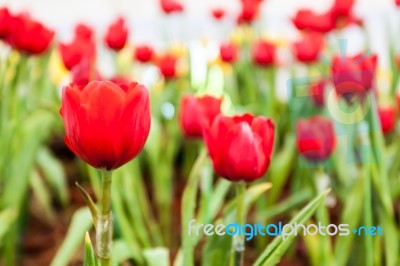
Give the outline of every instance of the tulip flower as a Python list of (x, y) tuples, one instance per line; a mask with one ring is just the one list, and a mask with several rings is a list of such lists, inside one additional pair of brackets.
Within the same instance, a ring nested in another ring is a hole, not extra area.
[(264, 67), (271, 66), (275, 61), (275, 46), (272, 44), (268, 42), (263, 40), (258, 40), (254, 45), (252, 49), (252, 58), (254, 63), (259, 66)]
[(317, 14), (313, 11), (308, 9), (301, 9), (297, 11), (295, 17), (291, 20), (297, 29), (302, 30), (313, 31), (315, 32), (326, 33), (332, 30), (335, 26), (334, 20), (330, 14)]
[(330, 10), (333, 15), (337, 17), (338, 16), (345, 16), (349, 15), (352, 10), (353, 6), (354, 6), (355, 0), (335, 0)]
[(315, 162), (319, 162), (327, 159), (332, 153), (335, 147), (335, 138), (334, 127), (332, 121), (326, 118), (320, 116), (316, 116), (309, 119), (302, 119), (298, 121), (296, 125), (297, 145), (298, 152), (305, 158), (310, 161)]
[(234, 63), (236, 60), (238, 56), (239, 51), (236, 45), (232, 43), (222, 43), (220, 47), (220, 56), (222, 61), (229, 63)]
[(382, 132), (385, 134), (391, 133), (393, 130), (395, 126), (396, 118), (396, 109), (395, 107), (390, 105), (391, 106), (381, 106), (378, 108), (378, 112), (381, 124)]
[(319, 107), (322, 107), (324, 104), (324, 96), (325, 86), (326, 84), (325, 80), (322, 80), (318, 82), (311, 85), (311, 93), (312, 99), (315, 105)]
[(368, 91), (372, 88), (374, 80), (377, 62), (377, 55), (371, 55), (369, 56), (360, 54), (353, 57), (334, 57), (331, 68), (332, 73), (332, 77), (336, 92), (340, 96), (345, 96), (346, 101), (347, 100), (354, 95), (363, 96)]
[(86, 59), (82, 61), (78, 64), (73, 67), (71, 71), (72, 79), (73, 83), (74, 83), (79, 86), (83, 87), (87, 85), (90, 81), (96, 80), (100, 80), (102, 79), (99, 73), (96, 69), (92, 62)]
[(214, 8), (211, 12), (212, 15), (214, 19), (218, 21), (219, 20), (223, 19), (223, 18), (225, 15), (225, 10), (221, 8)]
[(221, 99), (210, 96), (196, 97), (191, 95), (187, 95), (182, 97), (180, 105), (180, 109), (179, 120), (181, 128), (185, 136), (189, 138), (195, 138), (202, 137), (202, 130), (204, 126), (209, 126), (217, 115), (220, 114), (221, 103)]
[(129, 88), (130, 84), (131, 83), (129, 78), (124, 76), (115, 76), (110, 79), (110, 81), (116, 84), (125, 90), (127, 90)]
[(293, 52), (298, 61), (308, 64), (318, 61), (320, 52), (321, 52), (324, 43), (324, 39), (322, 34), (314, 32), (312, 33), (304, 34), (303, 39), (294, 43), (293, 48)]
[(154, 53), (153, 48), (147, 45), (140, 45), (135, 48), (134, 55), (135, 59), (139, 61), (139, 62), (146, 63), (152, 60)]
[(115, 51), (119, 51), (125, 46), (128, 36), (128, 30), (124, 19), (119, 17), (116, 21), (111, 24), (107, 30), (104, 41), (109, 48)]
[(177, 59), (174, 55), (170, 54), (166, 54), (160, 58), (158, 62), (158, 66), (161, 74), (162, 74), (165, 79), (171, 79), (176, 77), (176, 69)]
[(160, 0), (160, 4), (161, 8), (165, 14), (180, 13), (184, 11), (184, 8), (182, 4), (176, 0)]
[(147, 90), (144, 86), (137, 83), (131, 83), (128, 88), (121, 87), (114, 83), (109, 81), (93, 81), (83, 87), (73, 84), (64, 87), (63, 91), (61, 113), (63, 119), (66, 132), (65, 141), (68, 147), (79, 157), (87, 163), (96, 168), (108, 170), (113, 170), (132, 160), (142, 149), (148, 136), (150, 127), (150, 115), (149, 98)]
[(0, 39), (5, 39), (8, 35), (10, 31), (10, 29), (12, 17), (8, 9), (9, 8), (4, 7), (2, 8), (0, 8)]
[(23, 14), (12, 18), (12, 25), (9, 25), (9, 31), (7, 37), (7, 42), (14, 48), (28, 54), (41, 54), (47, 51), (50, 46), (54, 36), (54, 31), (48, 29), (42, 24), (34, 20), (27, 15)]
[(256, 18), (258, 14), (261, 1), (259, 0), (242, 0), (241, 3), (242, 4), (240, 12), (238, 16), (237, 21), (239, 24), (244, 23), (249, 23), (253, 22)]
[(75, 66), (85, 59), (91, 61), (95, 60), (96, 53), (96, 49), (95, 44), (92, 40), (88, 39), (79, 38), (75, 38), (71, 43), (66, 44), (60, 43), (59, 48), (63, 62), (66, 68), (70, 70)]
[(274, 141), (275, 128), (272, 120), (261, 116), (255, 117), (251, 114), (247, 114), (240, 116), (228, 117), (221, 114), (214, 119), (210, 126), (204, 128), (203, 137), (213, 164), (214, 170), (221, 176), (232, 181), (241, 181), (250, 182), (256, 180), (264, 175), (270, 164)]
[(395, 0), (395, 4), (398, 8), (400, 5), (400, 0)]
[(89, 26), (85, 24), (81, 23), (80, 23), (75, 26), (75, 38), (82, 39), (92, 39), (94, 36), (93, 29)]

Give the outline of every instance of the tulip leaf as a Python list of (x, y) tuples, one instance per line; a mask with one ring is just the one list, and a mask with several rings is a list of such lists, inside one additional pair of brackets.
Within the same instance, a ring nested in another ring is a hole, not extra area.
[(146, 265), (151, 266), (168, 266), (170, 265), (169, 260), (169, 251), (167, 248), (159, 247), (158, 248), (146, 249), (143, 252), (146, 263)]
[(9, 229), (14, 223), (16, 218), (17, 218), (17, 211), (16, 213), (15, 209), (9, 208), (7, 209), (5, 209), (0, 212), (0, 243), (3, 243), (2, 240), (4, 236), (5, 236)]
[(75, 212), (73, 216), (67, 233), (61, 246), (53, 259), (51, 263), (52, 266), (67, 265), (74, 254), (81, 244), (82, 238), (86, 231), (90, 229), (92, 225), (92, 221), (90, 211), (87, 207), (79, 209)]
[(112, 246), (112, 257), (114, 264), (123, 264), (123, 262), (131, 258), (131, 252), (129, 247), (124, 240), (118, 239), (119, 240), (114, 240)]
[(80, 186), (78, 182), (75, 182), (75, 184), (78, 188), (80, 191), (80, 192), (84, 198), (87, 205), (90, 211), (92, 218), (94, 227), (96, 228), (98, 216), (98, 212), (96, 206), (93, 201), (89, 194), (86, 192), (82, 186)]
[(37, 199), (40, 206), (40, 210), (38, 211), (43, 211), (44, 214), (49, 221), (54, 221), (55, 217), (55, 214), (52, 208), (51, 196), (49, 192), (49, 191), (44, 183), (42, 178), (39, 175), (37, 171), (32, 171), (30, 178), (30, 186), (31, 186), (34, 197)]
[(65, 206), (68, 202), (68, 190), (66, 182), (66, 176), (62, 165), (60, 161), (55, 158), (51, 153), (49, 149), (42, 147), (38, 152), (37, 159), (37, 163), (40, 168), (41, 172), (46, 181), (48, 182), (51, 188), (55, 191), (55, 195), (61, 203)]
[[(266, 248), (258, 258), (253, 266), (266, 265), (264, 266), (272, 265), (276, 265), (294, 240), (295, 234), (291, 234), (284, 239), (280, 236), (275, 237), (275, 238)], [(291, 220), (290, 224), (293, 225), (296, 223), (299, 224), (303, 224), (307, 222), (315, 212), (319, 206), (323, 203), (326, 197), (330, 190), (328, 190), (318, 196), (308, 204)]]
[(86, 266), (98, 266), (97, 261), (93, 247), (91, 242), (90, 237), (88, 232), (87, 231), (85, 236), (84, 253), (84, 258), (83, 265)]

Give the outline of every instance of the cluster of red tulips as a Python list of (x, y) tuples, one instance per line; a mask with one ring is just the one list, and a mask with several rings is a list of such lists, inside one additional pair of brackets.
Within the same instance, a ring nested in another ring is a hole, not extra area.
[[(366, 265), (396, 265), (400, 260), (395, 204), (399, 197), (400, 141), (396, 139), (397, 110), (396, 106), (398, 74), (395, 55), (391, 57), (393, 78), (389, 92), (381, 92), (377, 78), (379, 55), (362, 51), (355, 55), (342, 54), (330, 41), (351, 26), (364, 32), (363, 21), (354, 14), (354, 0), (335, 0), (325, 12), (317, 13), (309, 9), (300, 9), (292, 18), (293, 25), (298, 31), (299, 39), (286, 43), (256, 35), (253, 26), (261, 15), (262, 0), (241, 0), (239, 13), (235, 15), (236, 26), (230, 38), (218, 44), (218, 57), (204, 59), (205, 76), (199, 83), (194, 81), (196, 75), (188, 48), (170, 47), (160, 53), (149, 44), (131, 44), (127, 19), (118, 16), (105, 30), (101, 40), (115, 60), (115, 69), (111, 76), (103, 75), (98, 64), (102, 56), (95, 30), (83, 23), (76, 25), (72, 39), (67, 42), (59, 42), (55, 33), (26, 13), (12, 13), (5, 7), (0, 9), (0, 40), (8, 55), (0, 72), (1, 110), (0, 147), (7, 148), (3, 162), (0, 156), (0, 176), (14, 173), (18, 167), (6, 168), (8, 157), (13, 157), (19, 144), (7, 145), (16, 136), (22, 136), (31, 129), (18, 126), (27, 123), (24, 119), (38, 109), (54, 114), (60, 105), (61, 119), (48, 127), (48, 134), (62, 122), (65, 130), (65, 144), (80, 160), (101, 171), (101, 182), (90, 168), (83, 170), (83, 176), (88, 176), (99, 200), (96, 205), (90, 193), (77, 184), (86, 201), (96, 232), (96, 253), (90, 244), (85, 246), (85, 265), (110, 265), (121, 258), (112, 257), (113, 223), (118, 224), (118, 234), (130, 250), (127, 257), (139, 265), (162, 265), (154, 259), (169, 261), (175, 234), (171, 234), (176, 219), (180, 220), (182, 240), (174, 252), (175, 265), (195, 265), (195, 248), (201, 237), (187, 236), (186, 223), (195, 218), (204, 224), (216, 221), (245, 223), (247, 217), (253, 222), (275, 221), (274, 213), (290, 218), (297, 202), (311, 201), (291, 221), (305, 223), (311, 219), (325, 223), (333, 221), (350, 224), (353, 228), (361, 225), (370, 226), (379, 223), (385, 226), (385, 236), (376, 239), (364, 238), (365, 247), (360, 253), (343, 250), (356, 243), (352, 237), (345, 240), (327, 237), (303, 238), (312, 265), (344, 265), (353, 259)], [(232, 240), (207, 240), (203, 257), (215, 263), (244, 265), (244, 235), (235, 235)], [(254, 265), (275, 265), (295, 239), (284, 240), (279, 235), (268, 247), (266, 238), (255, 245), (261, 252)], [(66, 73), (60, 99), (56, 92), (56, 86), (45, 86), (51, 63), (55, 57), (62, 64), (60, 72)], [(176, 0), (160, 0), (160, 9), (165, 17), (185, 13), (185, 6)], [(210, 13), (217, 23), (227, 18), (229, 11), (216, 6)], [(140, 75), (158, 69), (158, 76), (146, 86), (132, 80), (143, 80)], [(289, 70), (290, 76), (285, 88), (279, 86), (279, 69)], [(237, 187), (237, 196), (223, 208), (231, 184)], [(174, 217), (174, 197), (181, 194), (179, 217)], [(25, 163), (35, 174), (48, 171), (35, 168), (35, 153), (33, 148), (32, 163)], [(181, 174), (185, 187), (178, 194), (174, 184)], [(272, 184), (271, 196), (262, 194), (271, 186), (265, 184), (266, 177)], [(135, 193), (118, 192), (133, 184)], [(339, 203), (333, 211), (328, 203), (329, 198)], [(160, 246), (169, 248), (167, 255), (158, 253)], [(134, 174), (137, 182), (120, 181)], [(58, 255), (53, 262), (56, 266), (66, 255)], [(127, 54), (131, 57), (125, 65), (119, 60)], [(34, 147), (47, 146), (45, 137)], [(287, 91), (287, 99), (282, 99), (280, 91)], [(137, 204), (138, 211), (128, 210), (133, 204)], [(36, 77), (34, 67), (43, 70)], [(207, 153), (210, 159), (210, 166), (205, 159)], [(231, 251), (226, 254), (226, 246), (231, 246)], [(202, 50), (210, 49), (202, 42)], [(114, 221), (110, 210), (116, 211)], [(384, 254), (382, 247), (391, 251)], [(214, 180), (214, 175), (224, 178)], [(150, 188), (147, 196), (145, 186)]]

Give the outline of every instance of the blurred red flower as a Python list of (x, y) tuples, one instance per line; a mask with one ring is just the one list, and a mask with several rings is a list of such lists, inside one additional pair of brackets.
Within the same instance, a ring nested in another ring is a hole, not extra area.
[(222, 8), (215, 8), (213, 9), (212, 9), (211, 13), (213, 17), (215, 20), (219, 20), (223, 19), (223, 18), (225, 15), (225, 10)]
[(10, 31), (10, 27), (12, 22), (12, 16), (9, 11), (8, 8), (4, 7), (2, 8), (0, 8), (0, 39), (5, 39), (8, 35)]
[(242, 0), (241, 3), (241, 9), (237, 19), (238, 24), (245, 23), (252, 23), (257, 17), (259, 12), (259, 8), (261, 3), (261, 0)]
[(143, 148), (148, 136), (150, 128), (150, 115), (149, 98), (147, 90), (144, 86), (137, 83), (131, 83), (129, 87), (125, 89), (110, 81), (93, 81), (81, 88), (73, 83), (63, 88), (62, 105), (60, 112), (63, 119), (66, 133), (65, 140), (68, 147), (79, 157), (87, 163), (96, 168), (108, 170), (116, 169), (134, 158)]
[(328, 158), (332, 153), (335, 147), (336, 140), (332, 121), (324, 117), (319, 116), (315, 116), (308, 119), (301, 119), (296, 123), (297, 146), (298, 151), (302, 156), (308, 160), (315, 162), (322, 161)]
[(160, 0), (160, 4), (161, 8), (165, 14), (178, 13), (183, 12), (184, 10), (184, 8), (182, 4), (176, 0)]
[(179, 120), (182, 131), (186, 137), (193, 138), (202, 137), (202, 130), (204, 126), (209, 126), (217, 115), (220, 114), (221, 103), (222, 101), (221, 99), (206, 95), (207, 96), (197, 97), (190, 95), (186, 95), (181, 98)]
[(134, 55), (135, 59), (139, 61), (139, 62), (146, 63), (152, 60), (153, 59), (154, 51), (152, 47), (147, 45), (139, 45), (141, 46), (136, 46), (134, 53)]
[(320, 81), (315, 83), (311, 85), (311, 91), (312, 99), (315, 105), (320, 107), (324, 105), (324, 96), (326, 81), (324, 80), (320, 80)]
[(262, 40), (260, 40), (254, 43), (252, 50), (252, 59), (255, 64), (262, 67), (271, 66), (275, 61), (275, 53), (276, 47), (272, 43)]
[(378, 109), (379, 116), (381, 124), (382, 132), (385, 134), (392, 132), (395, 126), (396, 118), (396, 109), (394, 106), (390, 105), (386, 106), (380, 106)]
[(71, 71), (72, 78), (72, 82), (79, 86), (86, 86), (90, 81), (97, 80), (102, 80), (101, 76), (92, 62), (86, 59), (84, 59), (78, 64), (73, 67)]
[(296, 28), (300, 30), (314, 31), (322, 33), (326, 33), (332, 30), (336, 26), (330, 14), (317, 14), (313, 11), (309, 9), (299, 9), (296, 14), (292, 21)]
[(228, 117), (221, 114), (217, 116), (209, 127), (205, 127), (203, 133), (204, 140), (213, 164), (214, 170), (221, 176), (232, 181), (244, 181), (248, 182), (253, 181), (263, 176), (267, 170), (270, 164), (274, 141), (275, 128), (272, 120), (261, 116), (255, 117), (251, 114), (247, 114), (240, 116)]
[(125, 46), (128, 36), (128, 29), (127, 27), (124, 19), (120, 17), (110, 25), (106, 32), (105, 39), (104, 39), (107, 46), (111, 49), (115, 51), (119, 51), (120, 50)]
[(355, 0), (335, 0), (332, 5), (330, 10), (331, 14), (335, 16), (336, 17), (341, 16), (345, 16), (349, 15), (352, 10), (353, 6), (354, 6)]
[(351, 57), (343, 57), (337, 56), (333, 58), (331, 69), (333, 82), (335, 86), (336, 93), (340, 96), (345, 96), (346, 100), (350, 96), (357, 95), (362, 96), (368, 91), (372, 88), (374, 80), (377, 63), (377, 55), (366, 55), (361, 54)]
[(171, 79), (176, 77), (176, 71), (177, 57), (171, 54), (165, 54), (165, 55), (158, 59), (158, 66), (161, 74), (163, 75), (165, 79)]
[(307, 33), (303, 34), (303, 38), (293, 44), (293, 52), (298, 61), (308, 64), (318, 61), (319, 57), (319, 55), (323, 47), (324, 43), (324, 38), (322, 34), (315, 32), (309, 32), (311, 33)]
[(26, 14), (20, 14), (11, 18), (9, 27), (9, 31), (6, 37), (6, 41), (14, 48), (28, 54), (41, 54), (47, 51), (51, 44), (54, 36), (54, 31), (48, 29), (41, 23), (36, 21), (31, 18)]
[(86, 24), (80, 23), (75, 26), (75, 38), (84, 39), (91, 39), (94, 37), (94, 33), (92, 28)]
[(59, 48), (63, 62), (65, 66), (70, 71), (74, 66), (78, 64), (83, 60), (94, 61), (96, 54), (96, 49), (94, 41), (92, 39), (76, 38), (70, 43), (66, 44), (60, 43)]
[(222, 61), (229, 63), (234, 63), (236, 60), (238, 56), (239, 52), (238, 47), (233, 43), (232, 43), (228, 42), (230, 43), (225, 43), (221, 44), (220, 49), (220, 56)]

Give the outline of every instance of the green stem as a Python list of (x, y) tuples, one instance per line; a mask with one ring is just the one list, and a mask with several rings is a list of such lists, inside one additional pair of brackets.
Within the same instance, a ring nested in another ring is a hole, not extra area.
[(100, 260), (100, 266), (111, 266), (111, 257), (112, 235), (112, 223), (110, 206), (111, 200), (111, 183), (112, 171), (106, 171), (101, 171), (102, 175), (101, 191), (100, 206), (100, 212), (97, 223), (96, 228), (96, 240), (97, 254)]
[[(241, 182), (236, 184), (237, 195), (236, 206), (236, 221), (239, 225), (239, 227), (243, 226), (245, 219), (244, 202), (245, 198), (246, 184)], [(245, 239), (243, 233), (242, 235), (240, 231), (238, 233), (234, 235), (232, 249), (233, 247), (233, 265), (236, 266), (242, 266), (243, 264), (243, 255), (245, 248)]]
[[(371, 227), (373, 222), (372, 214), (372, 210), (371, 187), (371, 181), (369, 164), (365, 164), (364, 166), (363, 164), (364, 180), (364, 196), (365, 194), (364, 203), (364, 224), (367, 228)], [(366, 235), (365, 238), (365, 254), (366, 258), (365, 265), (368, 266), (372, 266), (373, 264), (373, 240), (370, 236)]]

